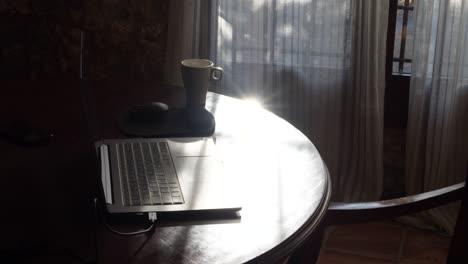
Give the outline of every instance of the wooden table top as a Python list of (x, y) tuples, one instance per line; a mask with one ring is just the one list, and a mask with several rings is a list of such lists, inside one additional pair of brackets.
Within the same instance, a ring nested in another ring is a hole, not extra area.
[[(330, 199), (330, 183), (327, 169), (314, 145), (299, 131), (287, 122), (253, 103), (209, 92), (207, 99), (207, 108), (216, 118), (216, 130), (213, 136), (227, 172), (237, 179), (233, 188), (238, 189), (243, 202), (239, 218), (213, 218), (185, 217), (158, 221), (153, 234), (130, 237), (117, 236), (100, 227), (97, 232), (99, 263), (242, 263), (251, 261), (269, 263), (280, 261), (288, 255), (312, 233), (325, 213)], [(4, 142), (0, 143), (9, 153), (2, 151), (2, 157), (7, 157), (8, 164), (2, 164), (0, 170), (9, 172), (15, 180), (7, 180), (12, 184), (21, 184), (26, 181), (32, 198), (22, 200), (40, 218), (35, 227), (27, 228), (47, 243), (62, 243), (87, 260), (93, 258), (93, 233), (88, 231), (93, 222), (91, 201), (96, 192), (93, 170), (91, 163), (87, 154), (86, 141), (75, 132), (86, 133), (83, 125), (87, 122), (77, 114), (80, 105), (66, 104), (66, 99), (74, 98), (80, 92), (62, 92), (59, 88), (49, 88), (50, 94), (41, 98), (51, 100), (51, 104), (36, 103), (37, 110), (46, 111), (55, 103), (54, 109), (62, 109), (62, 113), (57, 116), (63, 120), (61, 126), (51, 121), (50, 129), (58, 131), (57, 139), (48, 146), (36, 149), (26, 149)], [(154, 100), (170, 102), (171, 107), (179, 107), (184, 103), (180, 99), (181, 92), (166, 87), (155, 90), (154, 85), (126, 82), (96, 82), (89, 85), (96, 92), (97, 112), (97, 121), (104, 137), (114, 137), (118, 135), (114, 122), (116, 113), (125, 106), (142, 101)], [(25, 213), (15, 205), (8, 207), (17, 216), (7, 221), (10, 226), (23, 222)], [(16, 241), (16, 245), (21, 245), (29, 237), (11, 231), (7, 237)], [(32, 173), (42, 176), (43, 180), (32, 177), (34, 183), (19, 178), (26, 173), (30, 178)], [(25, 166), (17, 160), (26, 158), (35, 161)], [(128, 96), (133, 87), (139, 87), (138, 96)], [(15, 201), (11, 191), (5, 195), (9, 204)], [(72, 83), (67, 89), (75, 91), (80, 88)], [(10, 82), (7, 87), (25, 86)], [(2, 111), (13, 108), (10, 102), (10, 108), (3, 106)], [(50, 84), (46, 86), (60, 86), (64, 84)], [(47, 190), (33, 188), (38, 185)], [(17, 97), (11, 95), (9, 102)], [(9, 189), (2, 185), (2, 191)], [(2, 248), (9, 248), (3, 242)], [(28, 97), (31, 104), (35, 101)], [(74, 118), (64, 119), (68, 115)], [(70, 139), (74, 142), (70, 148)]]

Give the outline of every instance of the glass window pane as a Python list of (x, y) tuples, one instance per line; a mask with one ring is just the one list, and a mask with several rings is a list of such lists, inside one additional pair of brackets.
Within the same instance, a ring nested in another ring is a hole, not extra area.
[(405, 50), (405, 58), (410, 59), (414, 58), (413, 57), (413, 51), (414, 31), (414, 13), (413, 11), (409, 11), (408, 19), (407, 32)]
[[(414, 11), (407, 7), (414, 7), (415, 0), (397, 0), (398, 6), (399, 4), (399, 9), (397, 9), (396, 18), (393, 58), (406, 59), (412, 60), (414, 51), (413, 47), (415, 32), (415, 22)], [(393, 62), (392, 67), (393, 73), (398, 74), (411, 74), (411, 62), (403, 64), (403, 69), (399, 69), (400, 62)], [(402, 33), (404, 29), (406, 32), (404, 47), (404, 52), (403, 57), (400, 58), (400, 54), (402, 50)], [(407, 21), (406, 28), (403, 27), (403, 23), (405, 12), (407, 15)]]
[(412, 67), (411, 63), (404, 63), (403, 72), (405, 74), (411, 74), (411, 65)]
[(398, 74), (399, 72), (399, 63), (397, 62), (393, 62), (393, 73), (394, 73)]
[[(398, 0), (398, 5), (403, 6), (404, 6), (406, 1), (404, 0)], [(408, 6), (413, 6), (415, 1), (413, 0), (409, 0), (408, 2)]]
[(403, 24), (403, 10), (399, 9), (397, 12), (396, 28), (395, 33), (394, 52), (394, 58), (399, 58), (400, 54), (401, 40)]

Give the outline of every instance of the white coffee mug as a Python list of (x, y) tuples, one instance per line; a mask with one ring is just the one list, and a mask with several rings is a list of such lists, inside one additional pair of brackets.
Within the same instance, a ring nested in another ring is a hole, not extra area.
[(186, 96), (186, 108), (204, 108), (206, 101), (206, 97), (210, 81), (215, 80), (220, 80), (223, 75), (223, 69), (219, 67), (215, 67), (213, 62), (209, 60), (201, 59), (186, 59), (181, 62), (181, 70), (183, 83), (185, 88)]

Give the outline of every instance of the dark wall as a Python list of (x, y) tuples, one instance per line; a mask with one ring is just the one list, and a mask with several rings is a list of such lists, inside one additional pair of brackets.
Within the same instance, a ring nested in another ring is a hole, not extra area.
[(168, 0), (8, 0), (0, 0), (0, 79), (46, 79), (79, 78), (80, 42), (81, 31), (85, 32), (85, 55), (84, 59), (85, 73), (90, 79), (129, 79), (158, 80), (162, 78), (166, 44), (168, 13)]

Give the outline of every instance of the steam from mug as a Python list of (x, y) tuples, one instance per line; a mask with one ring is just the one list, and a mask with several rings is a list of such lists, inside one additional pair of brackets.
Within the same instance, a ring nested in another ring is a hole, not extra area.
[(213, 62), (208, 60), (200, 59), (189, 59), (181, 61), (181, 68), (182, 78), (186, 94), (186, 107), (191, 109), (195, 109), (204, 108), (206, 101), (206, 97), (210, 81), (215, 80), (220, 80), (223, 75), (223, 69), (219, 67), (215, 67)]

